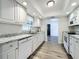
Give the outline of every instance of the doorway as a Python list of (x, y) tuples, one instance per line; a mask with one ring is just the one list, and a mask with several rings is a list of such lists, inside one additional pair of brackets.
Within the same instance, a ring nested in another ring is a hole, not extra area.
[(52, 42), (53, 43), (58, 43), (59, 31), (58, 32), (59, 28), (58, 30), (59, 26), (58, 27), (59, 22), (57, 18), (52, 18), (48, 21), (47, 28), (47, 33), (48, 41)]
[(47, 36), (50, 36), (51, 30), (50, 31), (51, 27), (50, 29), (51, 25), (49, 24), (47, 24)]

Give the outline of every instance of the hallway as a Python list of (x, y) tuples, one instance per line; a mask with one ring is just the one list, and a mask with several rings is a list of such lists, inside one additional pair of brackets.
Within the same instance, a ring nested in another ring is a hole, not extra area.
[(41, 48), (40, 48), (38, 52), (37, 50), (37, 53), (33, 56), (29, 59), (68, 59), (68, 57), (65, 52), (61, 45), (60, 45), (53, 43), (49, 42), (45, 42)]
[(58, 36), (48, 36), (48, 41), (52, 43), (58, 44)]

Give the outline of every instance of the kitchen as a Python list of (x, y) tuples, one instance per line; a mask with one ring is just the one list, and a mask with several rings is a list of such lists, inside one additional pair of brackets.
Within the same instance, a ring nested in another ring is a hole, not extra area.
[[(78, 7), (79, 1), (77, 0), (59, 0), (61, 1), (55, 0), (32, 0), (34, 1), (28, 0), (0, 0), (0, 59), (73, 59), (79, 59), (78, 53), (79, 49), (79, 31), (79, 5)], [(48, 41), (47, 30), (47, 26), (49, 19), (53, 18), (54, 20), (55, 16), (58, 20), (59, 18), (59, 25), (58, 23), (59, 28), (58, 29), (59, 35), (57, 43), (50, 42)]]

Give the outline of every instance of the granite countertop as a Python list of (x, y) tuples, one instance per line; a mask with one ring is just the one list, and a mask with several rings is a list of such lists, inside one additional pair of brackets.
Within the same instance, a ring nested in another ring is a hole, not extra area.
[(37, 34), (37, 33), (41, 33), (40, 32), (34, 33), (29, 33), (21, 32), (23, 33), (18, 33), (8, 34), (4, 34), (0, 35), (0, 44), (1, 44), (13, 41), (19, 41), (24, 39), (27, 38), (31, 37)]
[(12, 36), (8, 37), (10, 36), (4, 35), (0, 36), (0, 44), (9, 42), (14, 41), (23, 40), (21, 39), (32, 37), (34, 35), (32, 34), (21, 34), (23, 35), (18, 35)]

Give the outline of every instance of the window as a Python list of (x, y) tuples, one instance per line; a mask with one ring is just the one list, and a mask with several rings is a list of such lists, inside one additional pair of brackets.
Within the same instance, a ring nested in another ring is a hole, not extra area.
[(31, 28), (33, 24), (33, 17), (32, 17), (28, 15), (27, 18), (27, 19), (23, 25), (22, 28), (23, 31), (30, 31)]

